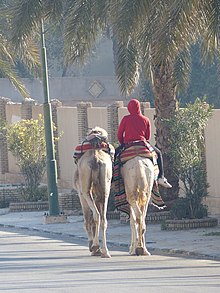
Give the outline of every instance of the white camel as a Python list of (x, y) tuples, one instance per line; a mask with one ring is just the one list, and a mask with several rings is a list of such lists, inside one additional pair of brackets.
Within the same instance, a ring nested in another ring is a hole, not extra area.
[(145, 240), (146, 224), (145, 222), (147, 210), (150, 199), (154, 181), (154, 166), (151, 159), (138, 156), (129, 160), (125, 163), (121, 169), (121, 174), (123, 178), (125, 186), (125, 191), (128, 203), (130, 204), (130, 215), (131, 237), (131, 243), (129, 251), (130, 255), (150, 255), (146, 247)]
[[(111, 257), (107, 247), (106, 233), (107, 227), (107, 219), (106, 215), (107, 211), (107, 205), (110, 192), (112, 173), (112, 162), (110, 154), (101, 148), (99, 149), (95, 148), (86, 151), (77, 162), (77, 168), (74, 175), (74, 183), (75, 187), (78, 191), (84, 217), (84, 228), (87, 234), (89, 243), (89, 248), (92, 256), (100, 255), (105, 258), (109, 258)], [(87, 136), (88, 139), (92, 144), (98, 135), (96, 146), (97, 148), (97, 141), (100, 142), (100, 138), (107, 138), (107, 132), (103, 129), (99, 127), (95, 127)], [(102, 248), (100, 251), (99, 238), (100, 226), (102, 231)]]

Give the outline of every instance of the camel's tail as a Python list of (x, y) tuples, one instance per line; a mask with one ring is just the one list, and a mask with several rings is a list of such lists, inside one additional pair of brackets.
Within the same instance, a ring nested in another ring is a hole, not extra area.
[(78, 168), (77, 168), (74, 174), (73, 179), (73, 189), (78, 190), (79, 175)]
[(137, 183), (138, 189), (138, 193), (139, 203), (143, 205), (147, 204), (146, 203), (146, 201), (149, 201), (151, 195), (151, 191), (153, 183), (153, 174), (151, 168), (148, 166), (144, 166), (144, 164), (142, 160), (141, 163), (137, 169), (136, 172), (137, 170), (138, 185)]
[(99, 184), (100, 176), (100, 172), (101, 162), (97, 156), (94, 156), (90, 162), (90, 167), (92, 171), (92, 181), (94, 185)]

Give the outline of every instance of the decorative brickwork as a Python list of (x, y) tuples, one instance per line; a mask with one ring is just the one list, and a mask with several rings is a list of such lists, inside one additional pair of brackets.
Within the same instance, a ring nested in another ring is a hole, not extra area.
[[(157, 224), (169, 219), (170, 219), (170, 212), (168, 211), (161, 211), (159, 212), (148, 212), (146, 218), (146, 224)], [(121, 213), (120, 216), (120, 221), (123, 223), (129, 222), (128, 216), (124, 213)]]
[[(0, 188), (0, 207), (4, 207), (9, 206), (11, 212), (26, 211), (34, 211), (41, 210), (48, 211), (49, 207), (49, 205), (48, 201), (30, 202), (24, 202), (22, 198), (20, 189), (17, 187), (10, 187), (6, 188)], [(60, 210), (63, 213), (69, 215), (73, 213), (81, 213), (81, 206), (79, 198), (77, 193), (74, 189), (64, 193), (59, 193), (59, 197), (58, 198)]]
[(160, 223), (171, 218), (170, 212), (168, 211), (161, 211), (159, 212), (154, 212), (148, 213), (147, 212), (146, 223)]
[(32, 119), (32, 107), (35, 103), (35, 101), (31, 99), (25, 99), (22, 101), (21, 110), (21, 119)]
[(218, 225), (218, 219), (216, 218), (206, 218), (202, 219), (194, 219), (176, 220), (167, 220), (161, 225), (161, 229), (164, 230), (185, 230), (199, 228), (205, 228), (214, 227)]
[(74, 190), (70, 191), (72, 192), (63, 193), (59, 195), (59, 203), (60, 209), (63, 213), (67, 214), (71, 214), (73, 212), (77, 212), (81, 213), (81, 206), (79, 198), (77, 192)]
[(48, 202), (19, 202), (15, 203), (10, 203), (9, 207), (9, 211), (12, 212), (30, 211), (48, 211), (49, 207), (49, 206)]
[[(3, 130), (4, 131), (0, 131), (0, 173), (3, 174), (7, 173), (9, 169), (8, 157), (7, 140), (5, 135), (5, 131)], [(1, 125), (5, 125), (3, 124), (6, 123), (6, 104), (10, 102), (11, 100), (7, 98), (1, 97), (0, 98), (0, 121)]]
[(88, 131), (88, 124), (87, 109), (92, 107), (92, 103), (88, 102), (82, 102), (77, 104), (78, 119), (78, 123), (79, 143), (85, 138)]
[[(62, 106), (62, 104), (59, 100), (55, 99), (51, 100), (52, 120), (56, 128), (54, 132), (54, 137), (58, 137), (59, 133), (58, 127), (57, 112), (57, 108)], [(55, 155), (57, 166), (57, 177), (60, 178), (60, 170), (59, 157), (58, 144), (58, 140), (56, 140), (55, 143)]]
[(12, 202), (20, 202), (21, 200), (21, 193), (18, 187), (4, 188), (1, 187), (0, 190), (0, 207), (7, 207)]
[(116, 211), (107, 211), (107, 219), (110, 220), (120, 220), (120, 212)]
[(121, 107), (123, 107), (123, 101), (116, 101), (111, 105), (107, 107), (107, 112), (108, 118), (107, 116), (108, 122), (108, 129), (107, 129), (109, 141), (110, 142), (112, 143), (117, 142), (117, 131), (119, 123), (118, 116), (118, 109)]

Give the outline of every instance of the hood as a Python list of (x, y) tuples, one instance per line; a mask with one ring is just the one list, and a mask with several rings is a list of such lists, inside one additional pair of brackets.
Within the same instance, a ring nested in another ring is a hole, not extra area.
[(130, 114), (141, 114), (140, 102), (136, 99), (132, 99), (128, 104), (128, 106), (127, 107)]

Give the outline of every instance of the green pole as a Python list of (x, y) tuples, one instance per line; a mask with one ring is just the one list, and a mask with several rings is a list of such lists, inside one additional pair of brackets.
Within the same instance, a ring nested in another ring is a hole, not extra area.
[(47, 59), (45, 41), (44, 35), (45, 35), (43, 19), (41, 22), (41, 51), (42, 73), (42, 79), (44, 95), (44, 114), (45, 134), (46, 146), (47, 168), (47, 186), (48, 190), (49, 210), (49, 215), (54, 216), (59, 215), (58, 191), (57, 188), (57, 170), (55, 157), (54, 146), (53, 130), (52, 123), (52, 114), (49, 93), (48, 71), (47, 66)]

